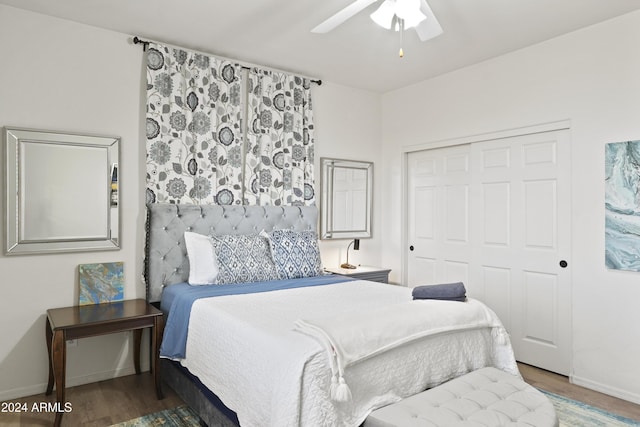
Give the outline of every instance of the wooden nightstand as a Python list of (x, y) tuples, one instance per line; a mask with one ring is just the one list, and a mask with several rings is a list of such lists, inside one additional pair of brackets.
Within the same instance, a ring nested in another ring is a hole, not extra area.
[(367, 280), (377, 282), (388, 283), (388, 277), (391, 269), (384, 269), (376, 267), (366, 266), (359, 266), (355, 269), (331, 268), (325, 268), (326, 271), (333, 273), (363, 280)]
[(152, 347), (151, 368), (154, 375), (154, 382), (158, 400), (163, 398), (160, 377), (159, 348), (162, 330), (162, 312), (142, 299), (110, 303), (67, 307), (47, 310), (46, 331), (47, 346), (49, 355), (49, 377), (46, 395), (52, 394), (55, 380), (57, 407), (57, 411), (54, 426), (60, 425), (65, 405), (66, 347), (67, 340), (133, 330), (134, 334), (134, 364), (136, 373), (140, 374), (140, 348), (142, 329), (151, 327), (151, 343)]

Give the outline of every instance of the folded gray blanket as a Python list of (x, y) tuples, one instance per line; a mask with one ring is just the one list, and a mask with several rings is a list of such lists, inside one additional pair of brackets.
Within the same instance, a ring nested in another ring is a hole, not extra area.
[(412, 293), (413, 299), (434, 299), (439, 300), (464, 301), (466, 300), (466, 290), (462, 282), (457, 282), (448, 284), (428, 285), (418, 286), (413, 289)]

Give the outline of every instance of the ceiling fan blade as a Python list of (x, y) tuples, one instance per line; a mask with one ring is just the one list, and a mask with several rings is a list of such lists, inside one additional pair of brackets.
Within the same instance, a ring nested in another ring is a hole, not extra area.
[(311, 30), (314, 33), (325, 33), (330, 31), (361, 11), (370, 5), (376, 2), (378, 0), (357, 0), (352, 3), (329, 18)]
[(420, 10), (425, 14), (427, 18), (418, 25), (419, 26), (414, 27), (421, 41), (425, 41), (436, 37), (442, 34), (443, 30), (428, 4), (425, 0), (421, 0)]

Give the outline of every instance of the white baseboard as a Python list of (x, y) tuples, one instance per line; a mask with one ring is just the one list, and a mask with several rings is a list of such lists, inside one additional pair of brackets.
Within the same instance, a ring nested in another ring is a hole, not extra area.
[[(73, 377), (67, 377), (66, 384), (66, 388), (111, 379), (118, 377), (135, 374), (135, 368), (132, 366), (113, 370), (92, 373)], [(0, 401), (11, 400), (44, 393), (46, 391), (47, 383), (41, 383), (8, 390), (0, 391)], [(149, 363), (141, 363), (141, 372), (149, 371)], [(55, 397), (55, 388), (53, 394)]]
[(640, 395), (633, 393), (614, 387), (609, 386), (601, 383), (584, 378), (572, 375), (570, 377), (570, 383), (587, 388), (612, 396), (631, 402), (638, 404), (640, 404)]

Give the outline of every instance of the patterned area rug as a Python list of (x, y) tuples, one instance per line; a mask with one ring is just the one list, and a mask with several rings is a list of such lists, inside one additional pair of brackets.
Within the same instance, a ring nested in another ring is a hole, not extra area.
[(197, 427), (201, 425), (199, 418), (188, 406), (184, 405), (173, 409), (169, 409), (147, 415), (128, 421), (112, 425), (111, 427), (154, 427), (158, 426), (167, 427)]
[(553, 404), (560, 422), (560, 427), (585, 427), (596, 426), (617, 427), (640, 426), (640, 421), (635, 421), (631, 419), (619, 416), (581, 402), (566, 398), (562, 396), (542, 390), (541, 391), (551, 400)]
[[(553, 403), (560, 421), (560, 427), (594, 427), (598, 426), (617, 427), (640, 426), (640, 421), (636, 421), (607, 412), (586, 404), (545, 391), (541, 390)], [(111, 426), (112, 427), (195, 427), (200, 426), (199, 418), (186, 405), (162, 411)]]

